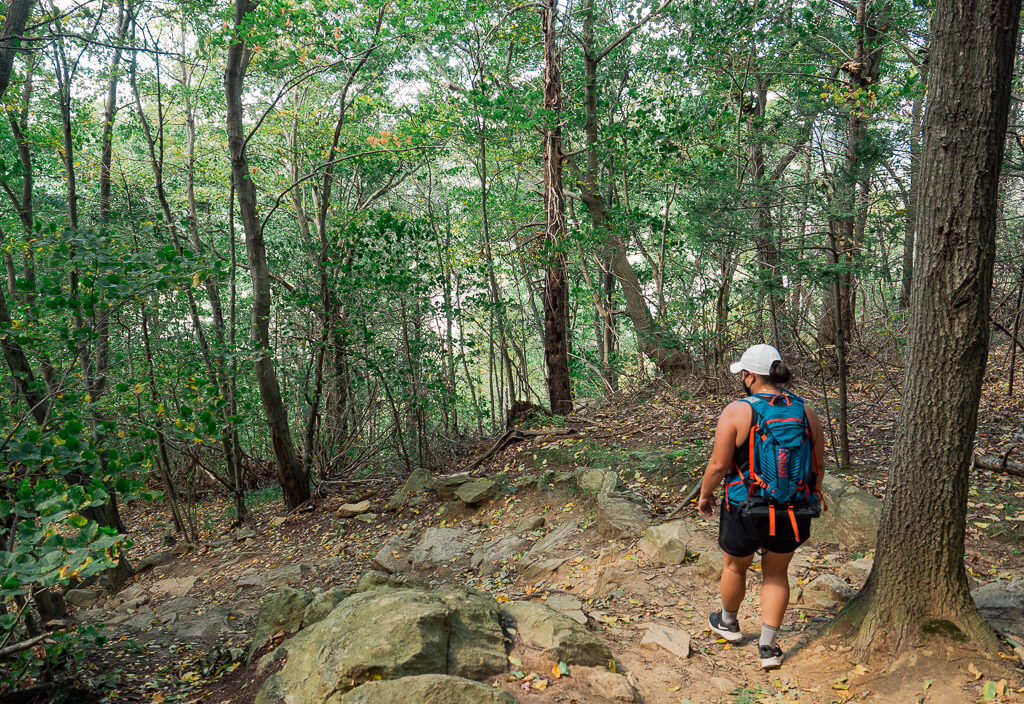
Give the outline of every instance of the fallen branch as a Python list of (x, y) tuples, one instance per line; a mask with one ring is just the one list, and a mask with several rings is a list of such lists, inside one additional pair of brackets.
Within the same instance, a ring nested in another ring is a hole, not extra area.
[(558, 428), (534, 431), (513, 428), (506, 431), (494, 442), (492, 446), (469, 465), (466, 471), (474, 471), (483, 463), (512, 443), (532, 438), (573, 434), (577, 432), (575, 428)]
[(55, 631), (39, 635), (21, 642), (0, 649), (0, 659), (4, 658), (13, 654), (29, 649), (51, 637)]
[(1001, 460), (979, 455), (975, 452), (973, 460), (973, 466), (980, 469), (1005, 473), (1015, 476), (1024, 477), (1024, 464), (1014, 463), (1007, 462), (1009, 451)]
[(665, 521), (671, 520), (684, 510), (689, 503), (698, 495), (701, 487), (702, 481), (697, 481), (688, 492), (682, 502), (670, 513), (666, 516)]

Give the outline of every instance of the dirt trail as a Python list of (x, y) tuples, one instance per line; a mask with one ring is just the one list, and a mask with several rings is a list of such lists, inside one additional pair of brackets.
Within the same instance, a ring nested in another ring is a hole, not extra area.
[[(575, 521), (581, 527), (560, 547), (567, 560), (553, 573), (527, 581), (517, 574), (514, 559), (484, 576), (461, 561), (429, 572), (436, 583), (461, 584), (492, 593), (499, 601), (571, 596), (579, 600), (593, 630), (608, 644), (620, 666), (648, 704), (723, 702), (981, 702), (988, 680), (1000, 686), (994, 701), (1024, 702), (1021, 664), (1005, 657), (988, 660), (938, 644), (921, 648), (899, 663), (889, 664), (880, 653), (872, 662), (856, 663), (849, 648), (818, 637), (836, 608), (813, 605), (800, 598), (802, 589), (818, 575), (833, 575), (855, 589), (862, 578), (846, 565), (863, 554), (840, 550), (832, 543), (801, 547), (791, 571), (795, 597), (779, 638), (788, 657), (780, 669), (764, 674), (756, 662), (759, 576), (755, 562), (739, 621), (748, 639), (736, 647), (716, 639), (706, 627), (707, 613), (718, 606), (716, 526), (700, 517), (692, 504), (678, 516), (695, 527), (683, 565), (653, 566), (636, 548), (636, 539), (608, 541), (596, 533), (594, 499), (564, 480), (575, 465), (616, 466), (631, 491), (643, 496), (658, 522), (671, 511), (702, 468), (720, 400), (683, 398), (662, 392), (653, 399), (571, 420), (575, 433), (528, 439), (497, 453), (480, 469), (484, 476), (506, 471), (506, 484), (517, 489), (474, 508), (458, 508), (427, 494), (398, 511), (382, 510), (397, 481), (372, 500), (373, 521), (339, 520), (339, 504), (364, 492), (357, 488), (287, 517), (272, 496), (254, 507), (255, 535), (207, 534), (205, 543), (136, 578), (145, 603), (113, 610), (106, 599), (90, 615), (121, 621), (107, 629), (112, 639), (97, 666), (117, 675), (117, 701), (249, 702), (258, 686), (251, 669), (238, 663), (263, 597), (284, 584), (306, 589), (350, 586), (371, 564), (374, 553), (391, 535), (420, 535), (430, 526), (463, 527), (474, 546), (482, 546), (515, 532), (527, 518), (544, 517), (544, 528), (525, 532), (532, 543)], [(495, 682), (525, 703), (611, 702), (583, 671), (556, 679), (551, 664), (517, 641), (511, 649), (512, 671), (524, 673)], [(1018, 574), (1023, 560), (1015, 545), (992, 538), (993, 519), (972, 520), (968, 546), (970, 571), (977, 584)], [(972, 519), (991, 515), (1000, 495), (999, 519), (1024, 505), (1024, 492), (1005, 476), (981, 474), (972, 496)], [(663, 624), (689, 633), (692, 654), (685, 659), (640, 645), (649, 624)], [(155, 552), (165, 517), (151, 505), (131, 508), (137, 555)], [(875, 465), (851, 478), (862, 487), (880, 493), (885, 473)], [(212, 500), (199, 508), (211, 531), (224, 524), (225, 503)], [(884, 455), (884, 434), (876, 431), (871, 446)], [(871, 421), (883, 428), (888, 421), (882, 412)]]

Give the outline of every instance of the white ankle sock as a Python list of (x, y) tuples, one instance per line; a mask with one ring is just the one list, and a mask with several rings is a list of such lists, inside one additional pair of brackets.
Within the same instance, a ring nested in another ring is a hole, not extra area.
[(778, 628), (769, 626), (763, 623), (759, 642), (759, 646), (775, 646)]

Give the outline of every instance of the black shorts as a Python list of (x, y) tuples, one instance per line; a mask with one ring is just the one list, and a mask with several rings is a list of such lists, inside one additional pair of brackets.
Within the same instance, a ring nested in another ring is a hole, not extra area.
[(776, 536), (770, 536), (769, 518), (740, 517), (736, 504), (727, 509), (724, 499), (720, 507), (719, 538), (718, 542), (721, 549), (731, 556), (740, 558), (749, 556), (761, 548), (776, 553), (791, 553), (809, 537), (811, 518), (798, 518), (796, 522), (799, 533), (799, 539), (795, 536), (789, 515), (781, 512), (776, 516)]

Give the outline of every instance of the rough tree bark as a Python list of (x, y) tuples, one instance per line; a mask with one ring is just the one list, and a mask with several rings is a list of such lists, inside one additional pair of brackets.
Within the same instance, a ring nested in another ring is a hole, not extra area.
[(563, 156), (560, 120), (562, 107), (560, 61), (556, 32), (557, 0), (544, 0), (541, 9), (544, 40), (544, 108), (547, 113), (547, 124), (544, 129), (544, 202), (546, 218), (546, 241), (548, 261), (545, 278), (544, 312), (545, 322), (544, 346), (548, 377), (549, 402), (553, 413), (565, 415), (572, 412), (573, 406), (568, 364), (568, 282), (566, 272), (566, 256), (562, 246), (565, 222), (565, 204), (562, 180)]
[(279, 479), (285, 503), (290, 508), (295, 508), (310, 498), (309, 478), (295, 450), (270, 347), (269, 326), (271, 307), (270, 275), (262, 227), (257, 211), (256, 190), (250, 173), (243, 120), (242, 91), (245, 74), (251, 55), (241, 31), (247, 15), (256, 10), (256, 4), (250, 0), (236, 0), (234, 22), (236, 36), (228, 51), (225, 73), (225, 91), (227, 111), (227, 132), (231, 163), (232, 178), (244, 231), (252, 284), (253, 307), (251, 333), (258, 354), (255, 364), (256, 377), (275, 455)]
[(982, 380), (988, 352), (990, 293), (993, 271), (998, 190), (1021, 0), (938, 0), (933, 21), (933, 44), (922, 157), (916, 268), (912, 279), (906, 374), (887, 496), (882, 514), (874, 568), (859, 596), (838, 616), (837, 628), (856, 630), (855, 645), (863, 655), (883, 644), (890, 653), (911, 647), (925, 633), (963, 634), (985, 649), (997, 647), (997, 639), (972, 602), (963, 558), (969, 474)]
[[(0, 339), (0, 344), (17, 392), (25, 401), (30, 412), (39, 424), (43, 424), (47, 418), (48, 408), (46, 396), (39, 393), (39, 389), (26, 354), (16, 339), (10, 335), (3, 335)], [(3, 28), (0, 32), (0, 98), (2, 98), (9, 84), (13, 63), (20, 41), (15, 38), (22, 35), (35, 2), (22, 0), (13, 0), (6, 6), (6, 16)], [(0, 327), (11, 328), (12, 322), (3, 289), (0, 286)]]

